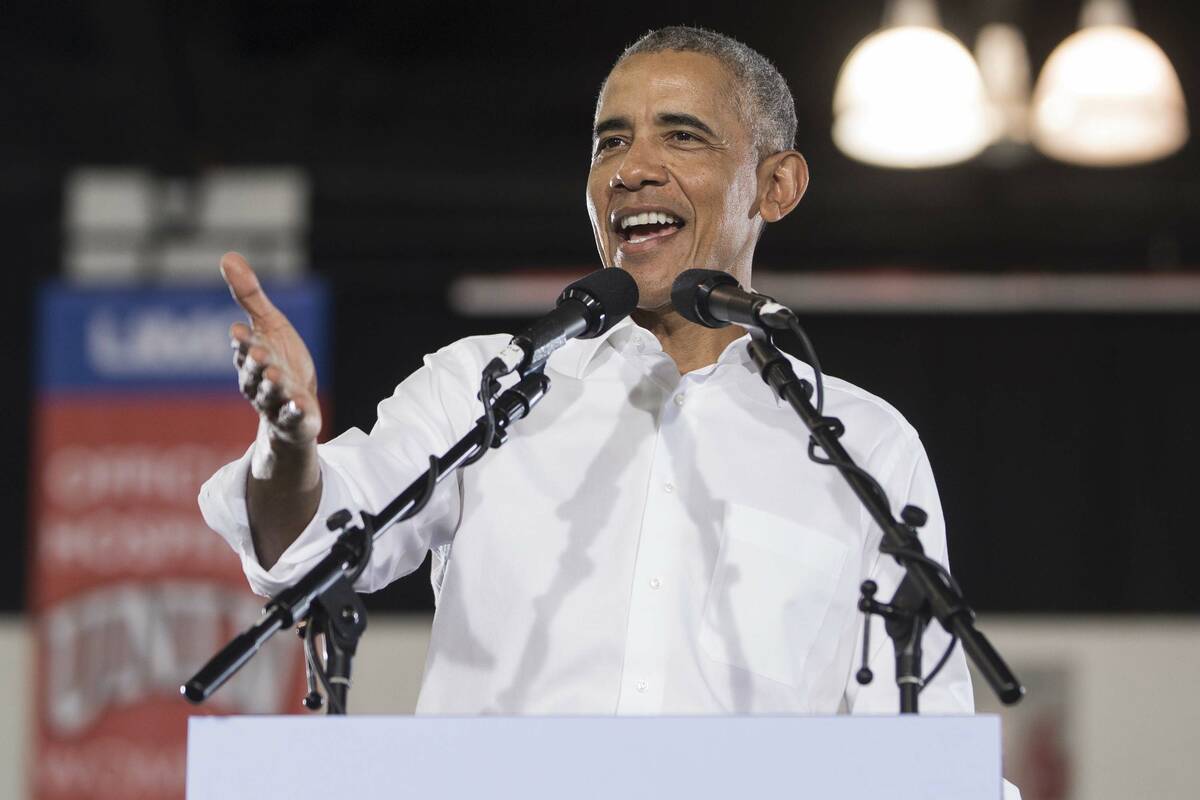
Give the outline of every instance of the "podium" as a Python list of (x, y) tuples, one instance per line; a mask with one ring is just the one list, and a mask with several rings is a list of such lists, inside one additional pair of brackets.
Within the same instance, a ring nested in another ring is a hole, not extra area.
[(675, 798), (726, 800), (735, 797), (776, 798), (887, 798), (891, 800), (998, 800), (1001, 796), (1000, 727), (998, 716), (981, 715), (949, 717), (715, 717), (196, 717), (189, 720), (187, 800), (299, 800), (334, 796), (349, 800), (434, 796), (439, 798), (518, 797), (528, 800), (575, 798)]
[(188, 724), (187, 800), (257, 800), (443, 798), (518, 797), (527, 800), (560, 800), (564, 798), (729, 800), (733, 798), (853, 798), (899, 800), (998, 800), (1001, 796), (1000, 722), (994, 715), (948, 717), (796, 717), (792, 716), (690, 717), (193, 717)]

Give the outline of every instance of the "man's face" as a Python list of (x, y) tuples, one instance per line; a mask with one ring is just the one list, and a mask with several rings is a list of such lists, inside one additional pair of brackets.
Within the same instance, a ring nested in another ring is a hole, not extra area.
[(671, 51), (631, 56), (614, 69), (603, 88), (597, 112), (587, 195), (589, 214), (603, 265), (627, 270), (639, 284), (641, 309), (653, 309), (669, 305), (672, 280), (683, 270), (695, 267), (727, 270), (748, 282), (750, 261), (757, 236), (756, 181), (757, 160), (750, 132), (741, 120), (731, 98), (734, 87), (732, 78), (716, 58), (701, 53)]

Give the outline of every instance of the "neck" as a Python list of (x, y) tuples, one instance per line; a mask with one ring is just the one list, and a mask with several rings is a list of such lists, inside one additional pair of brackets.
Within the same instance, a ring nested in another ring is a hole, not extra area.
[(653, 333), (658, 339), (664, 351), (674, 360), (681, 375), (715, 363), (728, 344), (746, 334), (744, 329), (734, 325), (713, 329), (690, 322), (669, 307), (655, 309), (637, 309), (630, 315), (637, 324)]

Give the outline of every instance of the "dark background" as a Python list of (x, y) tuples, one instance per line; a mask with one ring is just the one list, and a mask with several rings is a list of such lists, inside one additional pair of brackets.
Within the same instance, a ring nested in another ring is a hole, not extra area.
[[(310, 261), (334, 289), (334, 429), (373, 424), (375, 404), (431, 350), (468, 333), (514, 329), (516, 319), (458, 319), (447, 307), (446, 287), (458, 274), (531, 269), (584, 269), (597, 264), (583, 201), (595, 91), (620, 50), (652, 26), (698, 23), (741, 38), (776, 62), (792, 87), (800, 120), (797, 144), (812, 165), (812, 187), (796, 213), (766, 234), (757, 262), (774, 270), (840, 270), (881, 267), (938, 271), (1164, 272), (1190, 270), (1200, 263), (1200, 187), (1196, 144), (1157, 164), (1130, 169), (1083, 169), (1051, 162), (1033, 152), (1005, 167), (986, 156), (958, 167), (909, 173), (858, 165), (835, 150), (829, 136), (834, 78), (851, 47), (879, 25), (882, 3), (513, 4), (250, 2), (5, 3), (0, 34), (0, 207), (9, 289), (1, 294), (0, 364), (9, 384), (0, 430), (9, 448), (0, 476), (11, 544), (0, 571), (0, 611), (23, 607), (33, 287), (60, 270), (62, 180), (79, 165), (144, 165), (164, 175), (186, 176), (219, 165), (301, 165), (312, 180)], [(1189, 511), (1194, 479), (1197, 314), (1041, 314), (1031, 315), (816, 315), (805, 320), (827, 370), (887, 398), (921, 431), (941, 487), (955, 572), (981, 611), (1200, 611), (1200, 594), (1183, 572), (1200, 554)], [(1053, 47), (1076, 28), (1078, 1), (940, 2), (943, 25), (969, 45), (987, 21), (1012, 21), (1025, 33), (1035, 74)], [(1133, 3), (1139, 27), (1161, 45), (1180, 75), (1194, 124), (1200, 107), (1199, 18), (1195, 2)], [(375, 596), (376, 608), (428, 608), (429, 590), (422, 572)]]

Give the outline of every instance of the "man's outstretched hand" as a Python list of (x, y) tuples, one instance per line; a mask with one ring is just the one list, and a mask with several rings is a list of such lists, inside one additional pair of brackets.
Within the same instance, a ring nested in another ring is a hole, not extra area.
[(317, 385), (315, 367), (307, 347), (286, 316), (276, 308), (263, 290), (255, 273), (240, 254), (232, 252), (224, 255), (220, 263), (221, 273), (235, 300), (249, 317), (249, 324), (234, 323), (230, 330), (240, 388), (256, 410), (265, 426), (273, 449), (293, 444), (304, 448), (315, 443), (321, 427), (321, 414), (317, 398)]
[(321, 425), (315, 368), (307, 347), (287, 318), (272, 304), (246, 260), (238, 253), (227, 253), (220, 261), (220, 270), (234, 298), (249, 317), (249, 324), (234, 323), (230, 330), (240, 388), (259, 414), (260, 421), (246, 488), (246, 507), (256, 554), (261, 565), (269, 570), (316, 514), (323, 488), (316, 444)]

